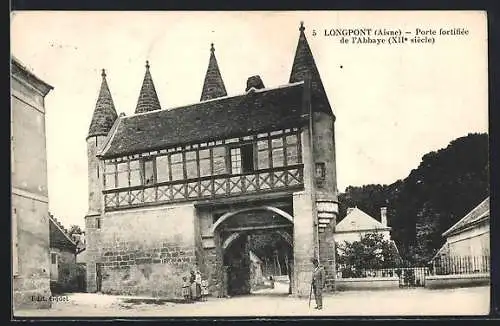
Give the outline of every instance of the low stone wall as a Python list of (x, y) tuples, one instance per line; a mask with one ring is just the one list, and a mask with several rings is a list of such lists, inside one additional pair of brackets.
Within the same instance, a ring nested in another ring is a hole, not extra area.
[(462, 287), (481, 286), (490, 284), (490, 275), (487, 273), (482, 273), (478, 274), (466, 274), (444, 275), (426, 276), (426, 288), (433, 289), (447, 288)]
[(379, 277), (381, 278), (373, 277), (368, 278), (341, 278), (336, 280), (336, 288), (338, 291), (359, 290), (378, 290), (395, 289), (399, 288), (399, 277)]

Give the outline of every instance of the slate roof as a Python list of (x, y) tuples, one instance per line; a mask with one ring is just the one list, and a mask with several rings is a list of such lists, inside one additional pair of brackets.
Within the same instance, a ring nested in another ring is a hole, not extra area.
[(320, 100), (326, 92), (322, 83), (319, 71), (317, 67), (311, 50), (304, 32), (305, 28), (302, 22), (299, 29), (300, 33), (290, 76), (289, 81), (291, 83), (304, 80), (305, 74), (309, 73), (311, 80), (311, 97), (316, 100), (318, 106), (316, 109), (320, 112), (324, 112), (333, 115), (330, 105), (326, 97), (326, 101)]
[(146, 61), (146, 70), (142, 86), (140, 92), (137, 105), (134, 113), (142, 113), (161, 109), (160, 103), (158, 98), (152, 78), (150, 71), (150, 66), (148, 61)]
[(479, 222), (484, 220), (488, 220), (490, 216), (489, 214), (490, 210), (490, 198), (488, 197), (472, 210), (468, 213), (460, 220), (455, 224), (443, 233), (444, 237), (454, 234)]
[(220, 72), (216, 58), (214, 53), (215, 51), (213, 43), (211, 45), (209, 62), (203, 86), (200, 101), (203, 101), (215, 98), (227, 96), (227, 92)]
[(89, 128), (89, 132), (87, 138), (93, 136), (103, 135), (107, 135), (114, 123), (117, 118), (117, 114), (111, 94), (106, 80), (106, 74), (103, 68), (101, 76), (102, 80), (101, 86), (96, 105)]
[(108, 137), (108, 141), (100, 154), (104, 158), (109, 158), (139, 153), (150, 150), (157, 150), (179, 145), (227, 138), (238, 137), (254, 133), (298, 126), (303, 120), (302, 114), (303, 82), (299, 82), (272, 89), (262, 89), (235, 96), (214, 99), (168, 110), (166, 109), (119, 118), (113, 131)]
[(358, 208), (353, 208), (351, 212), (343, 219), (337, 224), (335, 228), (335, 232), (355, 232), (377, 230), (390, 230), (391, 228), (384, 225), (380, 222)]
[(64, 249), (68, 249), (72, 251), (76, 250), (77, 245), (74, 241), (69, 235), (67, 230), (64, 227), (53, 215), (49, 214), (49, 231), (50, 247), (53, 248)]

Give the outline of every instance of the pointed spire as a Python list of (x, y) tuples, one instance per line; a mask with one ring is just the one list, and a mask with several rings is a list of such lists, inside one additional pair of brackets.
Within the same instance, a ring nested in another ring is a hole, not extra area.
[(156, 92), (150, 71), (149, 61), (146, 61), (146, 70), (142, 86), (140, 92), (137, 105), (135, 111), (136, 114), (139, 113), (147, 112), (161, 109), (160, 103)]
[(117, 115), (109, 88), (106, 79), (106, 73), (104, 69), (101, 71), (102, 81), (98, 97), (92, 119), (89, 129), (88, 137), (102, 135), (107, 135), (112, 126), (117, 118)]
[(209, 99), (226, 96), (227, 94), (225, 87), (218, 65), (214, 52), (215, 52), (214, 45), (212, 42), (210, 50), (210, 57), (208, 66), (205, 78), (200, 101), (204, 101)]
[(312, 52), (310, 48), (304, 32), (305, 28), (303, 23), (301, 20), (299, 29), (300, 33), (299, 39), (290, 76), (289, 83), (303, 81), (307, 71), (310, 75), (311, 79), (311, 87), (313, 91), (320, 91), (324, 92), (323, 84), (322, 83), (319, 72), (315, 63)]

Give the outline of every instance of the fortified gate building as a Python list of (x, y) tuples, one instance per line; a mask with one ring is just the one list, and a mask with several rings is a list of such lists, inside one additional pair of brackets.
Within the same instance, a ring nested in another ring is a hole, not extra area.
[(292, 293), (302, 296), (309, 296), (312, 268), (311, 258), (317, 257), (325, 267), (328, 289), (334, 290), (335, 262), (333, 233), (338, 209), (337, 196), (334, 126), (335, 119), (301, 23), (298, 43), (288, 83), (278, 87), (266, 88), (258, 75), (248, 78), (245, 93), (228, 97), (212, 44), (207, 71), (199, 103), (173, 108), (161, 108), (148, 64), (135, 112), (132, 116), (117, 115), (103, 70), (102, 83), (86, 142), (88, 147), (89, 212), (86, 216), (87, 254), (87, 291), (94, 292), (172, 297), (180, 297), (182, 279), (196, 265), (207, 280), (212, 295), (249, 293), (249, 251), (254, 237), (264, 232), (280, 238), (289, 248)]

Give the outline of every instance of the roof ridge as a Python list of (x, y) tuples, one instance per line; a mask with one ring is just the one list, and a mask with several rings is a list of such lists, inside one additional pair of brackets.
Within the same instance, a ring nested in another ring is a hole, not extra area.
[[(488, 202), (490, 201), (490, 196), (488, 196), (482, 201), (472, 209), (466, 213), (463, 217), (444, 232), (443, 232), (442, 236), (445, 236), (456, 230), (466, 222), (466, 221), (472, 214), (474, 212), (484, 205)], [(489, 206), (488, 209), (489, 211)]]
[(76, 243), (69, 234), (69, 233), (65, 227), (58, 221), (56, 217), (49, 213), (49, 220), (51, 220), (58, 228), (67, 238), (69, 240), (75, 245), (76, 245)]
[[(169, 108), (163, 108), (159, 110), (137, 113), (135, 113), (129, 116), (120, 117), (124, 119), (132, 118), (137, 116), (149, 114), (158, 112), (163, 111), (168, 111), (180, 109), (192, 106), (221, 100), (225, 99), (234, 98), (247, 95), (249, 94), (249, 92), (240, 93), (235, 95), (229, 95), (221, 97), (209, 99), (202, 101), (200, 101)], [(262, 93), (267, 91), (271, 91), (285, 88), (298, 86), (299, 85), (304, 84), (304, 81), (299, 81), (297, 82), (284, 84), (274, 87), (264, 88), (260, 89), (256, 89), (253, 93)]]

